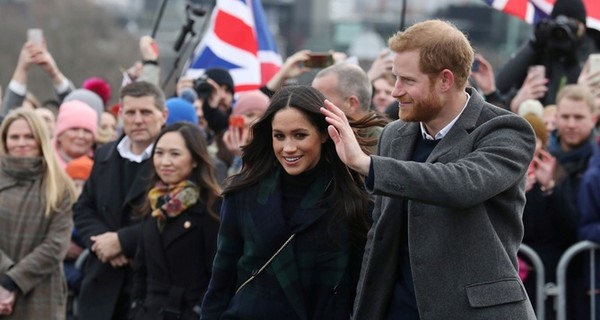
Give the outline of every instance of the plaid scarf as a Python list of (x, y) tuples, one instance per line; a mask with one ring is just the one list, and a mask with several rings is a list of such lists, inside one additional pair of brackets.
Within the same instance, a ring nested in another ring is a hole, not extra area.
[(167, 219), (176, 217), (188, 208), (195, 204), (198, 200), (199, 196), (199, 190), (197, 186), (193, 181), (185, 180), (175, 185), (167, 185), (160, 181), (149, 191), (148, 197), (152, 211), (151, 215), (156, 218), (160, 230), (162, 231), (167, 220)]

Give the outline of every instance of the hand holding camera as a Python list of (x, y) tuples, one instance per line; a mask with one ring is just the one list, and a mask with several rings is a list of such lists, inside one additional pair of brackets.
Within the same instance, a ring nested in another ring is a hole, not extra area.
[(541, 49), (546, 48), (556, 53), (565, 54), (573, 53), (575, 49), (577, 41), (577, 33), (579, 26), (577, 22), (562, 15), (560, 15), (553, 19), (545, 19), (539, 22), (535, 27), (534, 35), (535, 36), (532, 42), (534, 48)]

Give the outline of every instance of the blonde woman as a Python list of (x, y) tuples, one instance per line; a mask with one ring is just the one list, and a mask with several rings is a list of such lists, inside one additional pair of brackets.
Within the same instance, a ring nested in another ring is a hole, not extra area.
[(74, 200), (74, 189), (69, 179), (60, 166), (50, 142), (50, 138), (43, 120), (31, 110), (20, 108), (9, 113), (0, 127), (0, 227), (0, 319), (65, 319), (66, 288), (62, 265), (69, 243), (72, 226), (71, 207)]

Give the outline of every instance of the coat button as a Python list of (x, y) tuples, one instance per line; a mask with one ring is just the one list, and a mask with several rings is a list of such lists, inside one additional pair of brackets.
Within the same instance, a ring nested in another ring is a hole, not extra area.
[(189, 221), (185, 221), (183, 225), (185, 229), (187, 229), (191, 227), (191, 222)]

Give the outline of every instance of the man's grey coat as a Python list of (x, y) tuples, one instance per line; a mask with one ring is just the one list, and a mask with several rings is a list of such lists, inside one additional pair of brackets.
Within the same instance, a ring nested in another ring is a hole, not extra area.
[(466, 107), (450, 131), (438, 144), (424, 163), (405, 161), (410, 159), (415, 140), (422, 138), (419, 123), (393, 122), (384, 129), (379, 144), (380, 156), (372, 156), (373, 192), (376, 198), (373, 214), (374, 224), (369, 232), (355, 304), (354, 319), (380, 320), (385, 317), (395, 284), (400, 250), (401, 214), (390, 207), (390, 198), (408, 201), (408, 240), (412, 272), (418, 309), (421, 320), (531, 319), (535, 319), (533, 309), (518, 275), (517, 252), (523, 236), (522, 214), (525, 202), (524, 177), (533, 154), (535, 143), (534, 133), (528, 123), (521, 117), (486, 103), (474, 89), (466, 88), (471, 97)]

